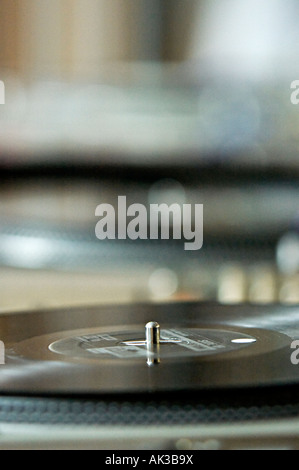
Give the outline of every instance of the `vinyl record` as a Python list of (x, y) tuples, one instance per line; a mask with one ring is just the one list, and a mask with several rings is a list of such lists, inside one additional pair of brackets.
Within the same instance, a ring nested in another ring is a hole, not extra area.
[(143, 305), (109, 306), (1, 315), (0, 320), (0, 338), (5, 348), (5, 363), (0, 366), (0, 392), (9, 394), (82, 395), (128, 394), (135, 393), (179, 392), (297, 384), (299, 380), (299, 367), (291, 362), (292, 342), (299, 337), (299, 307), (275, 305), (258, 306), (248, 305), (221, 306), (215, 303), (172, 303), (157, 305), (153, 304)]

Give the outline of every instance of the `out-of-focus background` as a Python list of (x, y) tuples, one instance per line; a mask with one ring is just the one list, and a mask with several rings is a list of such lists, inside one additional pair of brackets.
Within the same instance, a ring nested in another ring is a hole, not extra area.
[[(299, 185), (299, 108), (290, 102), (291, 82), (299, 78), (299, 4), (295, 0), (50, 0), (0, 0), (0, 78), (5, 84), (5, 104), (0, 106), (0, 312), (42, 308), (143, 301), (214, 300), (224, 303), (252, 302), (261, 304), (270, 302), (297, 303), (299, 299)], [(116, 205), (118, 195), (126, 195), (129, 202), (148, 204), (153, 202), (204, 203), (204, 246), (199, 252), (186, 252), (178, 241), (98, 241), (95, 237), (95, 207), (104, 202)]]

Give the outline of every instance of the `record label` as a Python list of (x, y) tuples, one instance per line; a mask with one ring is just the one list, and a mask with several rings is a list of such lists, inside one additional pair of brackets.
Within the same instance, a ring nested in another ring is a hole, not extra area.
[[(256, 342), (256, 338), (245, 334), (225, 330), (211, 329), (194, 329), (162, 329), (159, 344), (159, 354), (160, 358), (174, 358), (207, 355), (227, 352), (240, 349)], [(49, 349), (53, 352), (68, 356), (93, 359), (98, 358), (100, 361), (102, 358), (111, 359), (135, 359), (141, 357), (153, 356), (158, 353), (151, 351), (150, 352), (142, 333), (130, 332), (116, 332), (112, 335), (109, 333), (95, 333), (63, 339), (50, 344)]]

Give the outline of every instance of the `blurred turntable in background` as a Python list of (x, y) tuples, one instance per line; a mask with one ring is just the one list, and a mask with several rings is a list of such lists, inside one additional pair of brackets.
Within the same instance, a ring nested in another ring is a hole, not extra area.
[[(216, 300), (222, 303), (265, 303), (278, 302), (297, 303), (299, 299), (298, 183), (299, 171), (299, 108), (290, 102), (290, 83), (299, 78), (297, 59), (299, 9), (296, 0), (209, 0), (126, 0), (55, 0), (40, 2), (32, 0), (0, 0), (0, 80), (5, 84), (5, 105), (0, 105), (0, 265), (0, 308), (2, 312), (52, 307), (145, 301)], [(100, 241), (95, 238), (95, 208), (102, 203), (115, 203), (119, 195), (126, 195), (129, 203), (204, 204), (204, 247), (198, 252), (185, 252), (178, 241), (136, 240)]]

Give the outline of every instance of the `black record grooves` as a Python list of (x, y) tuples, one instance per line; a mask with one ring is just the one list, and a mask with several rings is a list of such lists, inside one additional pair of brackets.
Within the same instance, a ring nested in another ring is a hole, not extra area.
[[(245, 388), (264, 386), (291, 385), (299, 383), (299, 367), (291, 363), (291, 345), (294, 339), (299, 338), (299, 307), (287, 307), (279, 305), (256, 306), (248, 305), (222, 306), (215, 303), (172, 303), (159, 305), (151, 304), (145, 305), (109, 306), (23, 313), (0, 316), (0, 335), (5, 347), (5, 361), (0, 370), (0, 392), (12, 394), (49, 395), (91, 395), (147, 393), (196, 391)], [(161, 328), (159, 344), (149, 345), (145, 339), (145, 326), (152, 321), (158, 322)]]

